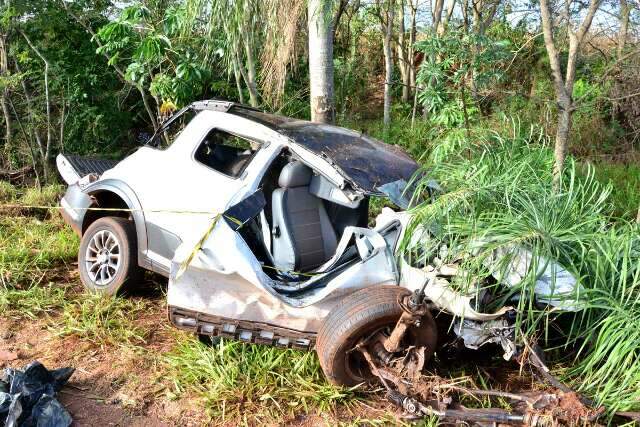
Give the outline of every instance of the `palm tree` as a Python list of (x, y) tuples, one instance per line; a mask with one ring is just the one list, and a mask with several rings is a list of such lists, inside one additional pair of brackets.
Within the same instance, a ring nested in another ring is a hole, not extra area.
[(333, 71), (333, 33), (332, 0), (308, 0), (308, 26), (310, 93), (311, 121), (326, 123), (333, 123), (335, 118)]

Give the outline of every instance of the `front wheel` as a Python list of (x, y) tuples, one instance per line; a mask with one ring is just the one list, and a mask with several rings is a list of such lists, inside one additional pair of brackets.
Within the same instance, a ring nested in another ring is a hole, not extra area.
[(109, 295), (114, 295), (124, 286), (140, 280), (143, 273), (137, 263), (137, 241), (134, 227), (132, 222), (126, 219), (118, 217), (105, 217), (97, 220), (90, 225), (82, 237), (78, 257), (78, 263), (81, 281), (89, 291)]
[[(383, 285), (362, 289), (346, 297), (332, 310), (324, 321), (319, 331), (316, 347), (322, 369), (331, 383), (338, 385), (351, 386), (372, 380), (373, 376), (369, 369), (367, 362), (359, 351), (354, 351), (355, 346), (362, 340), (380, 333), (389, 336), (403, 312), (398, 300), (411, 293), (406, 289), (398, 286)], [(412, 346), (425, 348), (425, 362), (432, 355), (437, 343), (437, 327), (431, 314), (427, 312), (420, 320), (420, 327), (413, 326), (408, 329), (402, 342), (404, 349)]]

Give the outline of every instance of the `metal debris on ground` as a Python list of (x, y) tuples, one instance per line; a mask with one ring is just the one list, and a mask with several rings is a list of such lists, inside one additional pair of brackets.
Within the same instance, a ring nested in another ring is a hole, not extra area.
[[(492, 424), (510, 424), (536, 427), (593, 424), (604, 412), (604, 407), (593, 408), (593, 403), (570, 389), (551, 374), (536, 346), (525, 341), (523, 346), (512, 345), (517, 360), (522, 364), (527, 363), (537, 371), (542, 379), (552, 386), (551, 390), (522, 393), (514, 393), (491, 390), (482, 390), (463, 387), (459, 382), (450, 383), (439, 377), (427, 377), (421, 372), (425, 362), (426, 348), (413, 346), (402, 348), (405, 334), (410, 326), (421, 320), (428, 307), (428, 301), (424, 297), (425, 286), (398, 301), (404, 312), (393, 329), (373, 334), (357, 343), (353, 350), (360, 352), (369, 365), (371, 374), (378, 378), (387, 391), (387, 399), (404, 411), (406, 417), (418, 419), (427, 416), (435, 416), (446, 422), (469, 423), (477, 425)], [(511, 411), (495, 408), (467, 408), (453, 398), (465, 395), (477, 397), (500, 398), (510, 402)]]
[[(362, 345), (356, 347), (362, 351), (371, 368), (371, 372), (378, 377), (387, 390), (387, 399), (403, 410), (406, 418), (421, 418), (427, 416), (435, 416), (446, 422), (460, 422), (476, 424), (491, 423), (521, 425), (536, 427), (567, 425), (591, 425), (604, 411), (604, 407), (593, 408), (586, 404), (581, 396), (574, 392), (554, 388), (550, 390), (520, 393), (505, 392), (494, 390), (483, 390), (464, 387), (454, 383), (450, 383), (439, 377), (428, 377), (413, 368), (406, 358), (399, 358), (390, 362), (387, 366), (380, 366)], [(471, 408), (463, 406), (456, 397), (466, 396), (498, 398), (510, 401), (512, 411), (494, 408)]]
[(75, 371), (71, 367), (49, 370), (39, 362), (35, 361), (26, 366), (23, 370), (7, 368), (0, 374), (0, 424), (6, 427), (68, 427), (72, 422), (72, 418), (62, 405), (56, 400), (55, 395), (64, 385)]

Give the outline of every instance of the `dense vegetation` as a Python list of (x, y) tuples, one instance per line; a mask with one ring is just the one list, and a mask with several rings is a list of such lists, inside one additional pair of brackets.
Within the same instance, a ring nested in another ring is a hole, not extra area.
[[(336, 122), (403, 147), (424, 165), (428, 177), (437, 179), (445, 191), (435, 203), (414, 208), (420, 224), (440, 223), (437, 243), (454, 241), (463, 248), (480, 239), (490, 242), (483, 253), (465, 266), (483, 276), (482, 257), (515, 244), (525, 245), (536, 254), (554, 257), (580, 279), (585, 310), (568, 318), (536, 310), (522, 298), (521, 319), (523, 329), (557, 320), (562, 340), (547, 340), (557, 373), (610, 410), (640, 410), (640, 344), (638, 318), (640, 308), (640, 170), (640, 46), (638, 36), (639, 4), (629, 0), (610, 1), (430, 0), (174, 0), (112, 1), (2, 0), (0, 22), (0, 102), (3, 114), (0, 171), (0, 192), (0, 204), (52, 205), (60, 189), (53, 165), (56, 152), (66, 152), (119, 158), (144, 141), (171, 113), (196, 99), (225, 98), (296, 117)], [(0, 310), (31, 318), (61, 309), (60, 334), (74, 334), (101, 345), (122, 338), (133, 345), (146, 339), (142, 331), (127, 326), (121, 302), (65, 301), (65, 290), (49, 284), (47, 269), (72, 260), (78, 241), (57, 219), (40, 210), (12, 207), (0, 220)], [(184, 338), (163, 362), (179, 392), (196, 388), (216, 416), (227, 410), (217, 399), (231, 399), (235, 388), (221, 379), (230, 376), (264, 390), (247, 391), (250, 400), (266, 394), (277, 403), (292, 400), (280, 373), (295, 372), (294, 384), (303, 390), (299, 402), (323, 409), (334, 402), (352, 399), (351, 392), (331, 389), (320, 378), (315, 360), (296, 361), (276, 351), (243, 350), (222, 344), (215, 352)], [(316, 36), (324, 29), (332, 52), (329, 63), (315, 62)], [(330, 87), (313, 84), (319, 66), (332, 76)], [(325, 23), (311, 31), (315, 6)], [(518, 291), (528, 295), (533, 282), (528, 279)], [(189, 369), (196, 361), (207, 368), (199, 372)], [(92, 326), (99, 322), (107, 326), (103, 333)], [(324, 93), (321, 104), (314, 101), (319, 90)], [(255, 369), (242, 372), (242, 362)], [(203, 375), (216, 380), (204, 385)], [(141, 310), (131, 302), (126, 310)], [(222, 360), (229, 372), (217, 367)]]

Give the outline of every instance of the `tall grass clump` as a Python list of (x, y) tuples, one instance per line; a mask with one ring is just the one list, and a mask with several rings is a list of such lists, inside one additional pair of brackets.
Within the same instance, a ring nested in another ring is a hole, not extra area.
[(249, 424), (255, 424), (261, 421), (272, 421), (292, 414), (307, 413), (315, 409), (322, 411), (329, 410), (335, 403), (347, 403), (355, 397), (351, 390), (334, 387), (327, 382), (322, 373), (315, 352), (307, 352), (256, 345), (248, 345), (238, 342), (221, 341), (210, 347), (191, 337), (185, 337), (179, 341), (176, 347), (165, 357), (168, 370), (178, 393), (191, 391), (202, 397), (205, 401), (211, 416), (223, 422), (242, 420)]
[[(640, 364), (634, 363), (640, 355), (639, 317), (640, 309), (640, 231), (638, 226), (614, 217), (610, 185), (599, 183), (591, 167), (579, 174), (574, 160), (569, 158), (561, 187), (555, 191), (552, 185), (553, 152), (542, 134), (534, 129), (522, 129), (515, 124), (509, 133), (488, 132), (476, 141), (464, 141), (454, 150), (434, 148), (425, 165), (425, 176), (417, 182), (416, 200), (422, 198), (429, 180), (436, 179), (445, 191), (434, 200), (417, 204), (403, 247), (406, 257), (416, 264), (439, 262), (460, 262), (463, 269), (470, 273), (454, 282), (453, 286), (461, 292), (478, 292), (480, 308), (488, 311), (502, 305), (515, 305), (518, 314), (517, 327), (525, 336), (532, 337), (542, 332), (542, 340), (549, 338), (551, 321), (561, 332), (561, 352), (573, 367), (566, 378), (610, 410), (637, 410), (640, 406)], [(547, 276), (553, 294), (548, 297), (566, 308), (577, 309), (565, 315), (540, 301), (538, 280)], [(578, 280), (574, 291), (563, 290), (554, 277), (561, 267)], [(522, 261), (525, 269), (516, 281), (510, 275), (511, 267)], [(511, 280), (511, 286), (498, 285), (490, 276)], [(557, 260), (559, 267), (548, 261)]]
[(0, 181), (0, 204), (5, 204), (3, 203), (9, 204), (15, 201), (17, 194), (17, 190), (15, 186), (8, 182), (4, 181)]
[(4, 288), (0, 287), (0, 312), (5, 316), (21, 319), (25, 318), (30, 319), (34, 319), (43, 314), (50, 314), (62, 307), (65, 300), (66, 288), (63, 286), (53, 284), (46, 286), (39, 286), (35, 285), (25, 289)]

